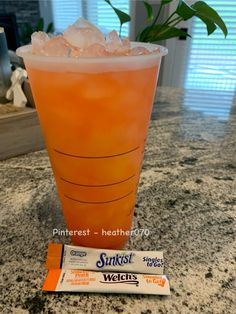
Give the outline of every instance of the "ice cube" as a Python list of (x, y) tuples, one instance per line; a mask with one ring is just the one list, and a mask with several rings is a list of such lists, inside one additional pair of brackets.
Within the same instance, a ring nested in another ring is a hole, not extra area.
[(32, 52), (36, 54), (40, 54), (45, 43), (50, 40), (49, 36), (44, 32), (38, 31), (40, 32), (34, 32), (31, 36), (32, 48)]
[(60, 36), (53, 37), (44, 44), (42, 50), (44, 55), (51, 56), (68, 56), (70, 52), (70, 47), (66, 40), (62, 37), (64, 36), (58, 35)]
[(131, 49), (131, 45), (129, 40), (128, 37), (123, 39), (122, 40), (122, 45), (124, 49), (125, 50), (129, 51)]
[(68, 55), (70, 57), (78, 57), (83, 55), (83, 49), (72, 47), (74, 46), (70, 46), (69, 48)]
[(128, 38), (123, 39), (121, 40), (121, 44), (114, 53), (116, 55), (129, 55), (130, 49), (131, 51), (131, 46), (130, 42)]
[(121, 44), (121, 40), (116, 30), (112, 30), (111, 33), (110, 31), (106, 37), (106, 42), (109, 43), (120, 45)]
[(111, 31), (106, 37), (106, 49), (109, 53), (111, 55), (117, 56), (128, 55), (131, 48), (129, 38), (121, 39), (120, 38), (115, 30)]
[(106, 37), (106, 50), (110, 52), (113, 52), (117, 50), (121, 47), (122, 47), (122, 42), (117, 33), (115, 30), (114, 30), (109, 33), (108, 34)]
[(102, 56), (107, 56), (108, 54), (108, 53), (105, 48), (104, 45), (99, 44), (95, 43), (97, 44), (94, 44), (90, 46), (85, 49), (84, 48), (83, 56), (91, 57)]
[(83, 18), (79, 18), (75, 23), (67, 28), (64, 32), (64, 37), (68, 42), (70, 44), (78, 48), (87, 48), (87, 47), (97, 43), (102, 44), (105, 42), (104, 36), (103, 35), (98, 28), (84, 19)]
[(75, 21), (73, 25), (77, 28), (81, 29), (86, 28), (84, 29), (89, 28), (93, 28), (100, 32), (100, 31), (95, 25), (91, 23), (87, 20), (82, 17), (81, 17)]
[(137, 47), (133, 48), (130, 50), (129, 55), (133, 56), (144, 55), (150, 54), (150, 51), (147, 49), (143, 47)]

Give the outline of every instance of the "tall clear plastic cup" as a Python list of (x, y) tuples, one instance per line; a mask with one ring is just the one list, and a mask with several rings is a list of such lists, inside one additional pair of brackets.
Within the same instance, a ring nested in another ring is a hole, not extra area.
[(78, 58), (39, 56), (32, 54), (30, 46), (25, 46), (18, 49), (16, 53), (24, 59), (51, 163), (66, 223), (69, 230), (73, 231), (72, 242), (78, 245), (103, 248), (122, 248), (127, 241), (131, 227), (137, 188), (140, 174), (145, 142), (147, 134), (162, 56), (167, 54), (166, 48), (152, 44), (132, 43), (132, 47), (140, 46), (155, 51), (151, 54), (134, 56), (96, 57), (82, 57)]

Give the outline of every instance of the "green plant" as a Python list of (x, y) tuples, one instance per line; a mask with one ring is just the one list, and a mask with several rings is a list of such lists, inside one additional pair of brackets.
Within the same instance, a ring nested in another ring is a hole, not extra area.
[[(151, 4), (147, 1), (143, 1), (144, 6), (146, 10), (147, 16), (147, 21), (149, 25), (140, 31), (137, 36), (136, 40), (143, 42), (155, 42), (181, 36), (191, 36), (181, 29), (180, 30), (177, 26), (180, 22), (188, 20), (195, 16), (199, 18), (205, 24), (207, 29), (208, 35), (210, 35), (218, 28), (220, 28), (226, 37), (228, 33), (227, 27), (222, 19), (216, 11), (206, 3), (203, 1), (196, 1), (193, 5), (188, 5), (184, 0), (178, 0), (178, 4), (176, 10), (170, 14), (164, 23), (160, 23), (160, 18), (163, 8), (168, 4), (176, 0), (161, 0), (159, 10), (155, 13)], [(130, 21), (131, 17), (126, 13), (121, 11), (113, 6), (110, 0), (105, 0), (113, 9), (117, 15), (120, 21), (120, 34), (121, 32), (121, 28), (123, 24)]]
[(49, 23), (46, 28), (45, 30), (44, 25), (44, 19), (40, 17), (37, 23), (36, 27), (32, 27), (29, 23), (25, 23), (22, 28), (21, 30), (21, 34), (20, 39), (22, 44), (28, 44), (31, 40), (31, 36), (33, 32), (38, 31), (46, 31), (46, 33), (48, 33), (52, 32), (53, 28), (53, 23)]

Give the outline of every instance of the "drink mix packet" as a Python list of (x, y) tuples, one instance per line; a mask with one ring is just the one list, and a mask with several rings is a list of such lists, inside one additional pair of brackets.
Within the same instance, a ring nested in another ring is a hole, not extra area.
[(42, 289), (45, 291), (70, 292), (87, 292), (110, 293), (123, 293), (142, 294), (165, 295), (170, 295), (170, 290), (169, 283), (165, 275), (160, 275), (127, 273), (99, 272), (64, 269), (50, 269), (47, 276)]
[(76, 269), (85, 270), (102, 271), (121, 272), (144, 273), (162, 275), (164, 266), (163, 252), (153, 251), (128, 251), (118, 250), (98, 249), (52, 243), (48, 245), (48, 251), (46, 263), (46, 269)]

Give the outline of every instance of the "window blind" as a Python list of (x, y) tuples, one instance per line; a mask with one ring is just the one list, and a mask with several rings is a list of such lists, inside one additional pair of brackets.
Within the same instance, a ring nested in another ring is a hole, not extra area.
[[(119, 20), (112, 8), (103, 0), (52, 0), (52, 7), (54, 27), (56, 32), (61, 32), (69, 25), (73, 23), (81, 16), (88, 20), (92, 23), (99, 27), (105, 34), (109, 32), (114, 29), (119, 32), (120, 25)], [(116, 7), (125, 12), (129, 14), (130, 8), (129, 0), (112, 0), (112, 4)], [(129, 23), (125, 23), (122, 27), (121, 37), (122, 36), (126, 37), (129, 36)]]
[(56, 32), (62, 32), (69, 25), (74, 23), (78, 18), (79, 17), (83, 15), (82, 12), (82, 7), (80, 1), (76, 0), (67, 0), (69, 1), (61, 0), (52, 0), (52, 8), (53, 18), (54, 28)]
[(236, 1), (232, 0), (216, 1), (218, 0), (206, 0), (205, 2), (217, 10), (224, 20), (228, 28), (229, 34), (226, 40), (220, 30), (218, 30), (208, 38), (205, 26), (200, 20), (196, 18), (193, 20), (192, 33), (192, 39), (189, 40), (189, 50), (185, 73), (185, 83), (184, 81), (185, 88), (206, 90), (227, 91), (235, 91), (236, 85)]

